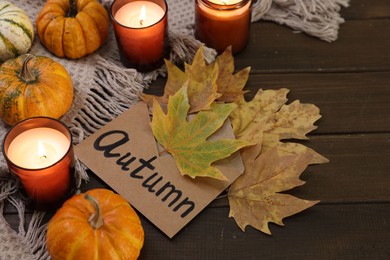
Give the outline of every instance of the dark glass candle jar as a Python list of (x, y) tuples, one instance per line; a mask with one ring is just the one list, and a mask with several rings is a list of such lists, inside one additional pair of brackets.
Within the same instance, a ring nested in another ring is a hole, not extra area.
[(169, 53), (168, 26), (168, 7), (165, 0), (147, 0), (143, 1), (135, 0), (115, 0), (112, 4), (110, 10), (110, 14), (115, 34), (117, 44), (121, 61), (127, 68), (134, 68), (142, 72), (149, 72), (162, 66), (164, 57)]
[(195, 34), (196, 38), (205, 43), (209, 47), (216, 49), (221, 54), (228, 46), (232, 46), (232, 52), (237, 53), (245, 48), (249, 39), (251, 16), (251, 0), (200, 0), (196, 0), (195, 9)]
[(62, 123), (55, 119), (47, 117), (34, 117), (22, 121), (12, 127), (5, 136), (3, 143), (3, 153), (10, 171), (18, 177), (23, 187), (23, 193), (25, 193), (30, 201), (36, 208), (43, 209), (55, 208), (61, 205), (74, 191), (75, 187), (74, 171), (75, 161), (71, 134), (68, 128)]

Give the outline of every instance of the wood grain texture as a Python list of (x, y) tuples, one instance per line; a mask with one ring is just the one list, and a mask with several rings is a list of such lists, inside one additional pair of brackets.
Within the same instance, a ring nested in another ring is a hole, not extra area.
[(251, 29), (250, 43), (243, 51), (236, 56), (236, 68), (240, 69), (249, 66), (252, 68), (252, 73), (299, 73), (308, 72), (313, 73), (362, 71), (360, 72), (373, 71), (382, 71), (390, 69), (390, 34), (384, 32), (384, 28), (390, 28), (390, 19), (375, 19), (373, 20), (354, 20), (348, 21), (341, 26), (339, 33), (339, 37), (336, 41), (331, 43), (325, 42), (302, 33), (294, 33), (287, 27), (268, 22), (261, 22), (252, 24)]
[(347, 20), (356, 20), (373, 19), (377, 19), (386, 18), (390, 17), (390, 9), (388, 0), (374, 0), (370, 1), (364, 0), (351, 0), (349, 8), (341, 8), (341, 16)]
[(285, 220), (285, 227), (281, 227), (274, 224), (270, 224), (272, 236), (262, 234), (250, 227), (247, 228), (246, 232), (242, 232), (232, 219), (228, 217), (228, 208), (222, 208), (214, 209), (208, 208), (175, 237), (171, 240), (167, 239), (162, 233), (156, 232), (149, 222), (142, 221), (147, 235), (145, 245), (139, 259), (288, 259), (387, 259), (390, 252), (390, 245), (387, 240), (390, 224), (385, 216), (390, 214), (390, 204), (369, 204), (367, 205), (346, 205), (342, 207), (335, 205), (318, 205)]

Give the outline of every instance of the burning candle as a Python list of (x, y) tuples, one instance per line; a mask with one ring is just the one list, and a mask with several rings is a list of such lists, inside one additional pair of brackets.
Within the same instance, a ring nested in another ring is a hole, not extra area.
[(137, 1), (128, 3), (119, 9), (115, 15), (115, 18), (119, 23), (128, 27), (137, 28), (144, 28), (152, 25), (158, 22), (165, 14), (164, 10), (158, 5), (152, 2), (146, 1)]
[(166, 54), (168, 42), (167, 27), (167, 5), (165, 0), (144, 1), (124, 0), (116, 0), (112, 3), (110, 13), (113, 24), (115, 34), (121, 61), (126, 67), (135, 68), (140, 71), (150, 71), (159, 67), (163, 64), (163, 59)]
[(66, 199), (71, 189), (73, 179), (74, 165), (74, 157), (71, 134), (68, 128), (60, 122), (54, 119), (45, 117), (37, 117), (24, 120), (12, 127), (5, 137), (3, 144), (3, 152), (9, 168), (11, 172), (17, 175), (25, 191), (31, 200), (40, 208), (56, 207)]
[(8, 148), (7, 156), (13, 163), (21, 167), (29, 169), (38, 169), (47, 167), (57, 162), (66, 154), (69, 144), (69, 140), (60, 132), (51, 128), (47, 128), (39, 127), (40, 128), (31, 129), (24, 132), (19, 135), (13, 140)]
[(197, 38), (208, 46), (215, 49), (220, 53), (224, 51), (228, 46), (232, 45), (232, 52), (236, 53), (244, 49), (248, 41), (249, 36), (251, 13), (250, 8), (251, 0), (196, 0), (195, 13), (195, 34)]

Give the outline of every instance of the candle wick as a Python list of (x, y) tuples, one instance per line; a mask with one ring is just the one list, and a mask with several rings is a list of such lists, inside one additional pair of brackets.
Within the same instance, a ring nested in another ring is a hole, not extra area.
[(140, 20), (140, 25), (143, 26), (143, 20)]
[(47, 159), (47, 156), (46, 155), (42, 155), (41, 157), (40, 155), (40, 159)]
[(228, 5), (227, 4), (224, 0), (223, 3), (224, 5)]

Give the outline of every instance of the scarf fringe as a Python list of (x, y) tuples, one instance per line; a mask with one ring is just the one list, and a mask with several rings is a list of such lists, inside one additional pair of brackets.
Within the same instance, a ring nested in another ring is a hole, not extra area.
[(185, 62), (186, 63), (191, 63), (196, 53), (202, 44), (204, 55), (206, 62), (211, 63), (217, 55), (217, 51), (213, 49), (206, 46), (201, 42), (195, 39), (193, 36), (189, 35), (179, 34), (172, 31), (170, 33), (170, 45), (172, 49), (170, 57), (170, 61), (176, 64)]
[(340, 24), (345, 23), (339, 12), (342, 7), (349, 7), (349, 0), (262, 0), (257, 2), (253, 5), (252, 16), (252, 22), (261, 19), (275, 22), (279, 24), (286, 25), (299, 32), (304, 32), (312, 36), (317, 37), (325, 41), (330, 42), (335, 41), (338, 37), (338, 32)]
[(4, 218), (0, 219), (6, 223), (7, 232), (8, 233), (19, 238), (22, 243), (21, 247), (20, 255), (30, 254), (26, 252), (31, 252), (31, 260), (42, 259), (49, 259), (45, 244), (46, 224), (42, 225), (42, 221), (45, 215), (45, 212), (37, 211), (34, 212), (26, 230), (25, 227), (25, 207), (24, 203), (16, 194), (19, 186), (19, 182), (9, 174), (9, 175), (5, 180), (4, 176), (0, 182), (0, 209), (2, 213), (3, 211), (6, 199), (17, 211), (19, 220), (18, 232), (12, 230), (8, 223), (5, 222)]
[(45, 240), (46, 238), (46, 234), (47, 224), (41, 224), (46, 213), (42, 211), (34, 211), (26, 231), (24, 227), (25, 225), (25, 206), (23, 201), (19, 198), (13, 195), (9, 197), (9, 201), (17, 210), (19, 218), (19, 225), (18, 234), (21, 238), (21, 240), (27, 244), (31, 250), (34, 258), (32, 259), (45, 259), (49, 256), (47, 252)]

